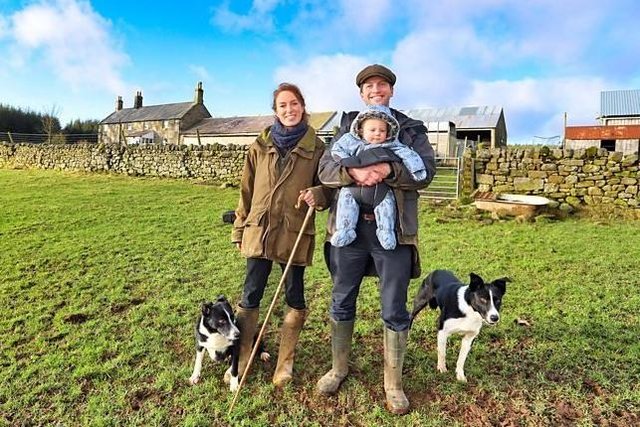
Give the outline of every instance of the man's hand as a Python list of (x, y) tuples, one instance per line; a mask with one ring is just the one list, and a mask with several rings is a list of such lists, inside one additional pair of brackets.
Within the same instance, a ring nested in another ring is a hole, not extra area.
[(347, 168), (347, 171), (357, 185), (364, 186), (373, 186), (383, 181), (391, 172), (391, 166), (387, 163), (377, 163), (369, 166), (358, 168)]

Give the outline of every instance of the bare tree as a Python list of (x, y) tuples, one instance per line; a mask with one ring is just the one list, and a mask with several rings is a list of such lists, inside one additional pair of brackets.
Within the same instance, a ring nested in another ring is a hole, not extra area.
[(47, 141), (50, 145), (52, 143), (56, 134), (60, 132), (61, 126), (58, 117), (57, 117), (61, 110), (57, 105), (54, 104), (50, 107), (44, 109), (41, 120), (43, 132), (47, 135)]

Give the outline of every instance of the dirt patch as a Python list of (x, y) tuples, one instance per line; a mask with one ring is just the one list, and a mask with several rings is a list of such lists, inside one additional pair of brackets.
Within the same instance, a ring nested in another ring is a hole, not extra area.
[(67, 323), (76, 324), (80, 324), (85, 323), (88, 319), (89, 321), (89, 316), (85, 314), (79, 313), (74, 313), (76, 314), (71, 314), (65, 317), (64, 320)]

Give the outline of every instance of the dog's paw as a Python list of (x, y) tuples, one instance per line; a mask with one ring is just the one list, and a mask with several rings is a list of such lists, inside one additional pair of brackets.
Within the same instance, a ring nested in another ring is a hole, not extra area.
[(441, 373), (446, 373), (448, 371), (446, 365), (438, 365), (437, 368), (438, 372)]
[(232, 378), (231, 373), (231, 368), (228, 368), (223, 377), (223, 380), (225, 384), (230, 384)]
[(264, 362), (268, 362), (271, 358), (270, 354), (269, 353), (265, 351), (260, 354), (260, 359)]
[(457, 372), (456, 375), (456, 379), (460, 382), (467, 383), (467, 380), (464, 374), (464, 373)]
[(191, 376), (189, 379), (189, 383), (192, 385), (194, 385), (198, 383), (200, 379), (200, 377), (198, 376)]
[(239, 385), (238, 377), (231, 377), (229, 387), (230, 385), (230, 391), (234, 392), (238, 389)]

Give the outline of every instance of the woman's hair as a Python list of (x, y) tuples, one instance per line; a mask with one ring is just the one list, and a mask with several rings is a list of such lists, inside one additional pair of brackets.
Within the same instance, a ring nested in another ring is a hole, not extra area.
[(273, 95), (272, 108), (275, 113), (276, 109), (276, 99), (278, 95), (282, 92), (287, 91), (293, 93), (296, 98), (300, 103), (303, 107), (303, 114), (302, 121), (308, 122), (309, 115), (306, 110), (306, 105), (305, 100), (303, 96), (299, 87), (291, 83), (284, 82), (279, 84), (277, 88), (274, 90)]

